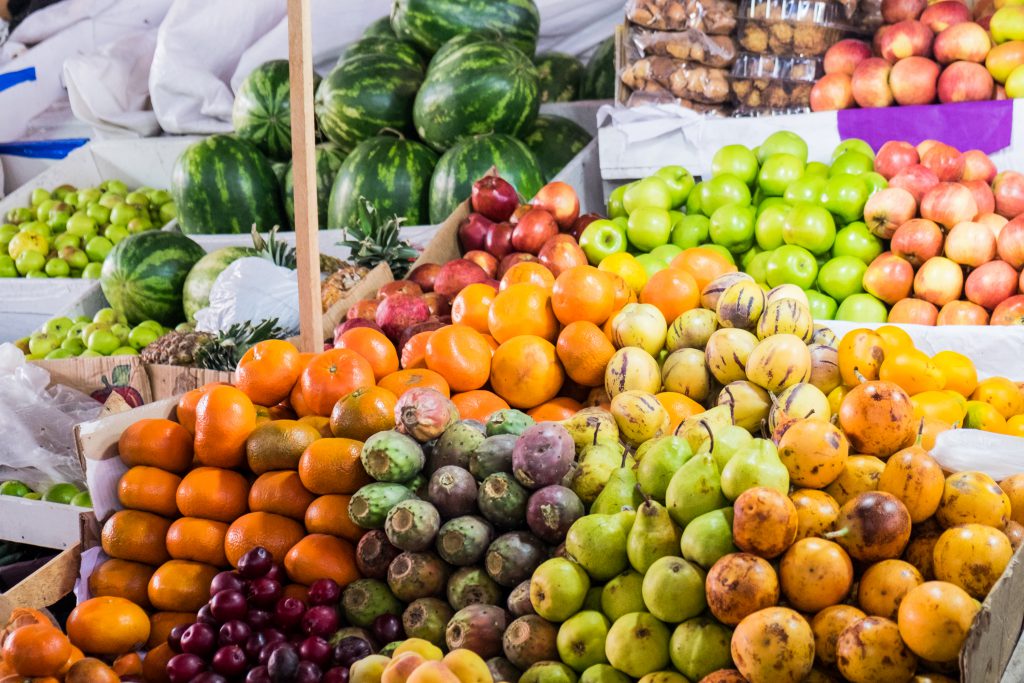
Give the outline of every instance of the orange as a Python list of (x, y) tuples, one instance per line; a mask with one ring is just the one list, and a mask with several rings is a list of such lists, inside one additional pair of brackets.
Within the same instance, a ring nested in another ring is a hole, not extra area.
[(240, 360), (235, 372), (234, 379), (235, 386), (249, 397), (252, 402), (258, 405), (272, 406), (286, 399), (297, 381), (303, 367), (298, 349), (288, 341), (272, 339), (260, 342), (249, 348)]
[(565, 367), (566, 374), (574, 381), (584, 386), (594, 387), (602, 385), (604, 381), (605, 367), (615, 353), (615, 348), (609, 339), (597, 325), (588, 321), (579, 321), (568, 324), (559, 335), (556, 346), (556, 351), (559, 359)]
[(342, 348), (338, 348), (323, 352), (314, 358), (302, 373), (300, 381), (302, 398), (313, 414), (328, 416), (339, 399), (357, 389), (375, 385), (374, 369), (370, 362), (354, 351)]
[(95, 658), (83, 658), (70, 666), (65, 677), (65, 683), (118, 683), (120, 677), (104, 662)]
[(157, 565), (169, 559), (164, 540), (171, 521), (148, 512), (129, 510), (121, 510), (113, 514), (104, 524), (101, 535), (101, 542), (104, 552), (111, 557), (153, 565)]
[(524, 261), (515, 264), (504, 273), (499, 284), (499, 291), (503, 291), (514, 284), (526, 283), (538, 285), (551, 292), (556, 280), (550, 269), (538, 262)]
[(361, 577), (356, 566), (354, 546), (347, 541), (327, 534), (311, 534), (306, 536), (290, 549), (284, 559), (284, 565), (289, 577), (298, 584), (309, 585), (318, 579), (325, 578), (332, 579), (343, 587)]
[(683, 419), (704, 412), (705, 408), (700, 404), (681, 393), (673, 392), (661, 392), (654, 396), (665, 409), (669, 416), (671, 427), (671, 433), (674, 433), (676, 428)]
[(455, 324), (436, 330), (428, 341), (426, 348), (426, 363), (429, 369), (439, 373), (454, 391), (467, 391), (477, 389), (486, 384), (490, 373), (492, 351), (490, 346), (480, 333), (469, 326)]
[(400, 364), (403, 369), (410, 368), (426, 368), (426, 362), (425, 358), (427, 342), (432, 335), (433, 331), (418, 332), (408, 340), (403, 347), (401, 353)]
[(1016, 384), (1003, 377), (990, 377), (979, 382), (975, 389), (970, 396), (971, 400), (984, 402), (995, 408), (1004, 419), (1008, 419), (1024, 411), (1024, 402)]
[(156, 612), (150, 615), (151, 627), (150, 636), (146, 646), (147, 650), (157, 647), (160, 643), (165, 643), (170, 632), (173, 628), (179, 625), (189, 625), (195, 622), (196, 614), (189, 612)]
[(246, 442), (246, 456), (249, 469), (258, 475), (268, 471), (295, 468), (302, 453), (309, 444), (321, 437), (319, 430), (309, 421), (314, 418), (307, 417), (300, 421), (287, 419), (275, 420), (258, 426), (249, 436)]
[(201, 467), (193, 470), (186, 475), (179, 486), (176, 495), (177, 505), (183, 516), (196, 517), (229, 523), (246, 512), (249, 489), (249, 483), (243, 475), (235, 471), (213, 467)]
[(275, 562), (282, 562), (289, 550), (305, 536), (305, 532), (301, 524), (289, 518), (267, 512), (254, 512), (242, 516), (229, 526), (225, 540), (225, 551), (230, 564), (236, 568), (240, 557), (257, 546), (262, 546), (271, 552)]
[(357, 390), (340, 399), (332, 411), (330, 419), (330, 427), (334, 436), (364, 441), (377, 432), (389, 430), (395, 428), (395, 408), (398, 400), (394, 393), (378, 385)]
[(640, 295), (640, 302), (656, 306), (664, 314), (666, 321), (673, 321), (683, 313), (694, 308), (699, 304), (702, 288), (694, 277), (687, 271), (673, 267), (668, 267), (654, 274), (645, 285)]
[(563, 384), (564, 372), (555, 352), (555, 347), (545, 339), (531, 335), (521, 335), (502, 343), (494, 355), (492, 363), (491, 384), (495, 392), (515, 408), (526, 409), (535, 407), (555, 397)]
[(570, 418), (583, 408), (582, 404), (572, 398), (564, 397), (558, 397), (542, 404), (528, 411), (528, 415), (533, 418), (536, 422), (551, 421), (562, 421)]
[[(175, 654), (166, 643), (166, 638), (150, 648), (143, 663), (143, 679), (148, 683), (169, 683), (170, 679), (166, 671), (167, 663)], [(65, 683), (72, 683), (70, 680)], [(99, 680), (94, 683), (101, 683)]]
[(319, 433), (320, 437), (329, 437), (333, 436), (330, 426), (330, 422), (329, 418), (322, 416), (307, 415), (298, 419), (299, 423), (307, 424), (313, 427)]
[(614, 295), (613, 312), (621, 310), (626, 304), (638, 302), (638, 293), (634, 291), (622, 277), (614, 273), (604, 271), (613, 284)]
[(492, 392), (485, 390), (479, 389), (452, 395), (451, 400), (458, 410), (461, 419), (472, 419), (485, 422), (493, 413), (510, 407), (506, 401)]
[(308, 604), (309, 595), (308, 592), (308, 587), (300, 584), (288, 584), (284, 586), (283, 597), (291, 597), (306, 603)]
[(72, 653), (62, 666), (60, 672), (58, 673), (58, 677), (62, 675), (66, 676), (73, 665), (84, 658), (84, 653), (78, 648), (73, 645), (71, 645)]
[[(488, 321), (489, 311), (497, 292), (491, 285), (480, 283), (474, 283), (462, 289), (452, 302), (451, 313), (453, 323), (469, 326), (481, 333), (489, 332)], [(553, 277), (546, 268), (538, 266), (547, 272), (553, 284)]]
[(284, 470), (264, 473), (253, 482), (249, 492), (249, 510), (253, 512), (271, 512), (298, 520), (303, 520), (308, 506), (316, 498), (303, 485), (297, 472), (293, 470)]
[(399, 369), (399, 360), (395, 347), (383, 333), (370, 327), (359, 327), (345, 331), (335, 343), (335, 348), (349, 349), (355, 352), (368, 361), (372, 369), (376, 381)]
[(312, 443), (303, 454), (299, 462), (298, 473), (302, 483), (306, 489), (317, 495), (332, 494), (353, 494), (362, 486), (373, 482), (360, 462), (361, 442), (345, 438), (325, 438)]
[(356, 543), (363, 535), (363, 530), (351, 520), (348, 511), (348, 506), (352, 496), (338, 494), (331, 494), (318, 497), (307, 507), (304, 520), (307, 532), (321, 534), (328, 534), (340, 537)]
[(313, 411), (310, 409), (305, 400), (302, 393), (301, 381), (295, 384), (289, 396), (288, 402), (297, 417), (301, 418), (314, 415)]
[(118, 655), (137, 650), (148, 640), (151, 627), (149, 618), (141, 608), (128, 600), (116, 597), (97, 597), (81, 602), (71, 613), (66, 623), (67, 633), (71, 643), (89, 655)]
[(13, 668), (16, 673), (23, 676), (49, 676), (57, 674), (72, 654), (72, 647), (67, 637), (58, 629), (48, 624), (31, 624), (13, 631), (5, 640), (0, 654), (4, 663)]
[(713, 280), (726, 273), (737, 272), (737, 267), (723, 255), (715, 250), (703, 247), (692, 247), (685, 250), (671, 261), (670, 267), (683, 270), (689, 273), (696, 280), (698, 294)]
[(513, 285), (498, 293), (491, 306), (488, 316), (488, 328), (491, 334), (499, 343), (503, 343), (516, 336), (523, 335), (534, 335), (552, 342), (557, 338), (558, 322), (552, 306), (550, 294), (546, 289), (534, 284), (523, 283)]
[(446, 380), (437, 372), (424, 368), (418, 369), (404, 369), (390, 375), (382, 380), (379, 384), (382, 388), (386, 388), (400, 398), (407, 391), (414, 388), (433, 388), (447, 397), (450, 396), (450, 388)]
[(227, 562), (224, 552), (224, 540), (228, 526), (227, 523), (193, 517), (182, 517), (173, 522), (167, 532), (166, 544), (169, 555), (174, 559), (195, 561), (220, 567), (226, 566)]
[(138, 676), (142, 676), (142, 659), (136, 652), (130, 652), (122, 655), (116, 658), (112, 664), (112, 668), (119, 677)]
[(148, 587), (149, 600), (155, 609), (167, 611), (196, 611), (209, 600), (209, 584), (218, 572), (218, 568), (207, 564), (184, 560), (170, 560), (156, 569), (150, 580)]
[(121, 597), (129, 600), (145, 608), (150, 608), (147, 591), (148, 583), (154, 571), (154, 567), (141, 563), (117, 559), (108, 559), (96, 567), (88, 579), (89, 594), (94, 597), (108, 596)]
[(195, 459), (197, 464), (231, 468), (240, 466), (245, 460), (245, 441), (256, 426), (256, 410), (251, 400), (237, 388), (226, 386), (219, 386), (211, 389), (198, 401), (196, 412)]
[(607, 320), (613, 311), (616, 297), (616, 288), (609, 275), (591, 265), (571, 267), (559, 274), (552, 290), (552, 306), (558, 321), (565, 325), (578, 321), (586, 321), (599, 325)]
[(141, 510), (168, 517), (176, 517), (179, 513), (175, 500), (175, 494), (181, 480), (179, 476), (155, 467), (137, 466), (130, 469), (122, 475), (118, 485), (118, 499), (125, 508)]
[(191, 434), (195, 434), (196, 414), (196, 406), (203, 395), (211, 388), (215, 386), (225, 386), (228, 384), (221, 382), (208, 383), (196, 389), (191, 390), (182, 395), (176, 408), (176, 416), (180, 424)]
[(166, 419), (142, 419), (132, 424), (122, 432), (118, 445), (118, 451), (123, 462), (130, 467), (141, 465), (156, 467), (172, 472), (179, 473), (186, 471), (192, 463), (193, 453), (193, 435), (181, 425)]

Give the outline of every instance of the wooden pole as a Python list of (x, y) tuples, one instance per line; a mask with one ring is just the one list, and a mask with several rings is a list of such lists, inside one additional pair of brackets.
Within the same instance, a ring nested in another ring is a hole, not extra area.
[(294, 189), (294, 202), (300, 323), (301, 351), (320, 353), (323, 349), (323, 332), (320, 279), (318, 231), (319, 224), (316, 191), (315, 158), (315, 130), (313, 100), (313, 78), (310, 0), (288, 0), (291, 130)]

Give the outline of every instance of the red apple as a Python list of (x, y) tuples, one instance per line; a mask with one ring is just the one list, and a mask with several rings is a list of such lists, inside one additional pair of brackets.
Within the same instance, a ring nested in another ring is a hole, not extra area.
[(937, 140), (933, 139), (925, 139), (918, 143), (916, 147), (919, 157), (923, 157), (926, 152), (936, 145), (944, 144)]
[(851, 76), (859, 63), (871, 57), (871, 47), (862, 40), (852, 39), (843, 39), (831, 46), (824, 55), (823, 64), (825, 74), (842, 73)]
[(542, 187), (530, 203), (534, 206), (544, 209), (554, 216), (560, 230), (568, 231), (579, 216), (580, 206), (579, 198), (575, 190), (565, 182), (553, 181)]
[(965, 160), (959, 150), (943, 143), (936, 143), (921, 154), (921, 164), (935, 173), (939, 181), (950, 182), (961, 180), (965, 164)]
[(1001, 302), (1017, 293), (1018, 289), (1018, 272), (1006, 262), (999, 260), (995, 260), (984, 264), (973, 270), (968, 276), (965, 283), (965, 295), (968, 300), (990, 311), (994, 310)]
[(403, 330), (410, 326), (427, 320), (431, 315), (428, 305), (420, 296), (409, 294), (395, 294), (381, 301), (376, 312), (376, 323), (390, 339), (397, 340)]
[(524, 213), (520, 218), (519, 222), (514, 226), (511, 241), (513, 250), (537, 254), (548, 239), (559, 233), (559, 227), (553, 215), (545, 209), (535, 207)]
[(880, 33), (879, 44), (879, 52), (882, 58), (891, 64), (901, 59), (912, 56), (930, 56), (934, 34), (925, 24), (916, 20), (905, 20), (885, 27)]
[(434, 291), (449, 299), (453, 298), (465, 287), (471, 284), (485, 281), (489, 279), (485, 271), (477, 264), (466, 259), (456, 259), (443, 265), (435, 281)]
[(944, 247), (945, 256), (959, 264), (971, 267), (978, 267), (991, 261), (996, 256), (996, 240), (991, 231), (986, 225), (971, 221), (957, 223), (947, 234)]
[(854, 71), (851, 82), (853, 97), (859, 106), (868, 108), (889, 106), (894, 102), (888, 81), (891, 66), (886, 60), (879, 58), (869, 58), (860, 62)]
[(361, 319), (375, 321), (377, 309), (380, 301), (375, 299), (373, 300), (362, 300), (357, 302), (346, 312), (346, 320)]
[(522, 216), (534, 208), (529, 204), (520, 204), (515, 210), (509, 220), (510, 224), (514, 226), (518, 223)]
[(334, 331), (333, 346), (337, 345), (342, 335), (349, 330), (361, 327), (367, 327), (382, 333), (383, 332), (374, 320), (360, 317), (355, 317), (344, 321), (336, 326)]
[(935, 173), (921, 164), (916, 164), (902, 170), (889, 180), (889, 187), (901, 188), (907, 190), (914, 198), (918, 203), (926, 192), (940, 182)]
[[(960, 183), (969, 189), (974, 197), (978, 211), (978, 215), (982, 215), (990, 213), (995, 209), (995, 200), (990, 186), (984, 180), (961, 180)], [(978, 220), (976, 215), (975, 220)]]
[(920, 21), (936, 34), (956, 24), (970, 22), (972, 18), (970, 9), (964, 4), (955, 0), (945, 0), (932, 4), (921, 13)]
[(594, 213), (589, 213), (579, 216), (572, 227), (568, 232), (578, 241), (583, 231), (590, 223), (603, 218), (600, 214)]
[(949, 65), (940, 75), (938, 83), (938, 92), (939, 100), (944, 103), (974, 101), (982, 101), (991, 99), (994, 85), (994, 81), (990, 73), (983, 65), (971, 62), (959, 61)]
[(934, 101), (936, 94), (936, 84), (940, 70), (938, 64), (926, 57), (912, 56), (898, 60), (892, 67), (889, 79), (889, 84), (896, 103), (903, 106), (928, 104)]
[(576, 241), (568, 234), (559, 234), (547, 241), (540, 251), (538, 258), (541, 264), (545, 265), (556, 277), (564, 271), (576, 266), (587, 265), (588, 261), (585, 254)]
[(881, 5), (881, 9), (882, 17), (886, 24), (893, 24), (901, 21), (918, 19), (927, 6), (927, 0), (882, 0)]
[(940, 326), (949, 325), (987, 325), (989, 321), (989, 313), (982, 307), (972, 302), (956, 300), (950, 302), (941, 307), (935, 323)]
[(892, 305), (909, 296), (912, 287), (914, 276), (914, 268), (908, 261), (890, 252), (884, 252), (874, 259), (863, 275), (863, 287), (869, 293), (888, 304)]
[(433, 263), (427, 263), (416, 267), (408, 274), (408, 279), (418, 284), (423, 292), (428, 292), (433, 291), (434, 282), (441, 266)]
[(479, 213), (471, 213), (467, 218), (463, 220), (459, 227), (458, 236), (461, 248), (464, 252), (483, 248), (485, 243), (486, 237), (496, 223)]
[(996, 204), (996, 213), (1011, 220), (1024, 212), (1024, 175), (1015, 171), (1002, 171), (995, 177), (992, 187)]
[(919, 156), (915, 147), (904, 141), (887, 141), (879, 148), (875, 161), (875, 170), (888, 180), (905, 169), (919, 163)]
[(475, 250), (464, 253), (464, 258), (473, 262), (480, 266), (485, 272), (489, 278), (494, 278), (497, 272), (498, 262), (497, 258), (488, 252), (480, 250)]
[(1006, 218), (995, 213), (981, 213), (975, 220), (989, 227), (995, 237), (998, 238), (1003, 228), (1008, 222)]
[(432, 317), (439, 317), (451, 314), (451, 304), (449, 300), (436, 292), (430, 292), (421, 297), (427, 305)]
[(476, 181), (472, 186), (470, 202), (473, 210), (496, 222), (508, 221), (519, 204), (519, 198), (515, 188), (507, 181), (497, 176), (487, 176)]
[(846, 109), (854, 107), (856, 103), (854, 103), (851, 77), (842, 71), (837, 73), (826, 74), (815, 83), (810, 92), (810, 106), (812, 111), (826, 111)]
[(419, 285), (411, 280), (403, 279), (390, 282), (380, 287), (377, 293), (378, 299), (385, 299), (395, 295), (402, 294), (417, 296), (422, 295), (423, 291)]
[(969, 150), (963, 153), (964, 163), (964, 167), (962, 175), (962, 180), (980, 180), (986, 183), (991, 184), (997, 173), (995, 165), (985, 153), (976, 149), (974, 150)]
[(959, 298), (963, 288), (963, 273), (961, 267), (949, 259), (942, 257), (934, 257), (921, 266), (914, 278), (913, 292), (916, 297), (940, 307)]
[(960, 223), (972, 220), (978, 213), (977, 205), (970, 190), (959, 183), (940, 183), (925, 193), (920, 204), (920, 213), (921, 217), (931, 220), (948, 229)]
[(997, 251), (999, 258), (1006, 262), (1019, 271), (1024, 265), (1024, 217), (1019, 216), (1005, 224), (997, 237)]
[(950, 64), (957, 61), (965, 61), (979, 63), (984, 62), (991, 47), (991, 42), (985, 29), (973, 22), (965, 22), (953, 25), (938, 33), (933, 44), (933, 50), (936, 60), (942, 64)]
[(503, 257), (499, 263), (498, 268), (495, 276), (500, 280), (509, 269), (518, 263), (522, 262), (539, 261), (535, 255), (521, 252), (514, 252)]
[(942, 253), (944, 238), (943, 230), (931, 220), (916, 218), (904, 223), (897, 228), (891, 239), (891, 249), (894, 254), (905, 259), (916, 269), (929, 259)]
[(1024, 294), (1010, 297), (998, 305), (993, 312), (990, 319), (990, 325), (1024, 325)]
[(487, 251), (499, 259), (514, 251), (512, 243), (513, 226), (509, 223), (503, 222), (494, 224), (487, 234), (484, 246)]
[(911, 193), (901, 188), (889, 187), (878, 191), (867, 200), (864, 209), (864, 220), (871, 232), (882, 239), (890, 239), (899, 226), (914, 217), (917, 209), (917, 205)]
[(916, 324), (934, 326), (937, 318), (938, 310), (933, 304), (911, 297), (896, 302), (889, 311), (888, 322), (900, 324)]

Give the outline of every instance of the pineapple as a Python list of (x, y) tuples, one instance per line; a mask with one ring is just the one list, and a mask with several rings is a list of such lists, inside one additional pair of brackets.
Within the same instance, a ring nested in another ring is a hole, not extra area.
[(141, 353), (141, 359), (144, 363), (183, 366), (193, 366), (205, 369), (233, 371), (246, 351), (258, 342), (270, 339), (283, 339), (289, 336), (288, 331), (277, 326), (277, 319), (269, 319), (256, 324), (248, 323), (237, 323), (224, 332), (216, 334), (186, 330), (175, 330), (161, 337), (144, 348)]
[[(295, 248), (283, 242), (277, 240), (278, 229), (276, 226), (270, 230), (266, 239), (256, 231), (256, 225), (252, 225), (252, 233), (253, 244), (258, 256), (266, 259), (277, 265), (294, 270), (297, 266), (296, 252)], [(337, 258), (328, 255), (320, 254), (319, 259), (321, 273), (332, 273), (344, 266), (344, 262)]]
[(339, 268), (325, 280), (321, 284), (322, 311), (326, 312), (338, 301), (345, 297), (345, 295), (363, 279), (370, 270), (366, 267), (354, 265), (343, 261)]
[(402, 279), (408, 272), (418, 253), (410, 244), (399, 239), (400, 233), (401, 219), (396, 216), (385, 218), (381, 216), (371, 202), (361, 196), (358, 214), (359, 218), (356, 226), (345, 228), (346, 239), (341, 243), (351, 249), (351, 258), (357, 265), (372, 268), (382, 261), (387, 262), (395, 278)]

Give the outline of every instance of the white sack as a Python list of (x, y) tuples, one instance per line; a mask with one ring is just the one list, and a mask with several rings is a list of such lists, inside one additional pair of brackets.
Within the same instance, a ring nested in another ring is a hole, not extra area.
[(225, 331), (234, 323), (255, 322), (276, 318), (278, 326), (288, 330), (299, 330), (299, 321), (297, 272), (277, 265), (262, 257), (247, 257), (235, 261), (217, 276), (211, 289), (209, 306), (196, 312), (196, 328), (200, 331), (210, 332)]

